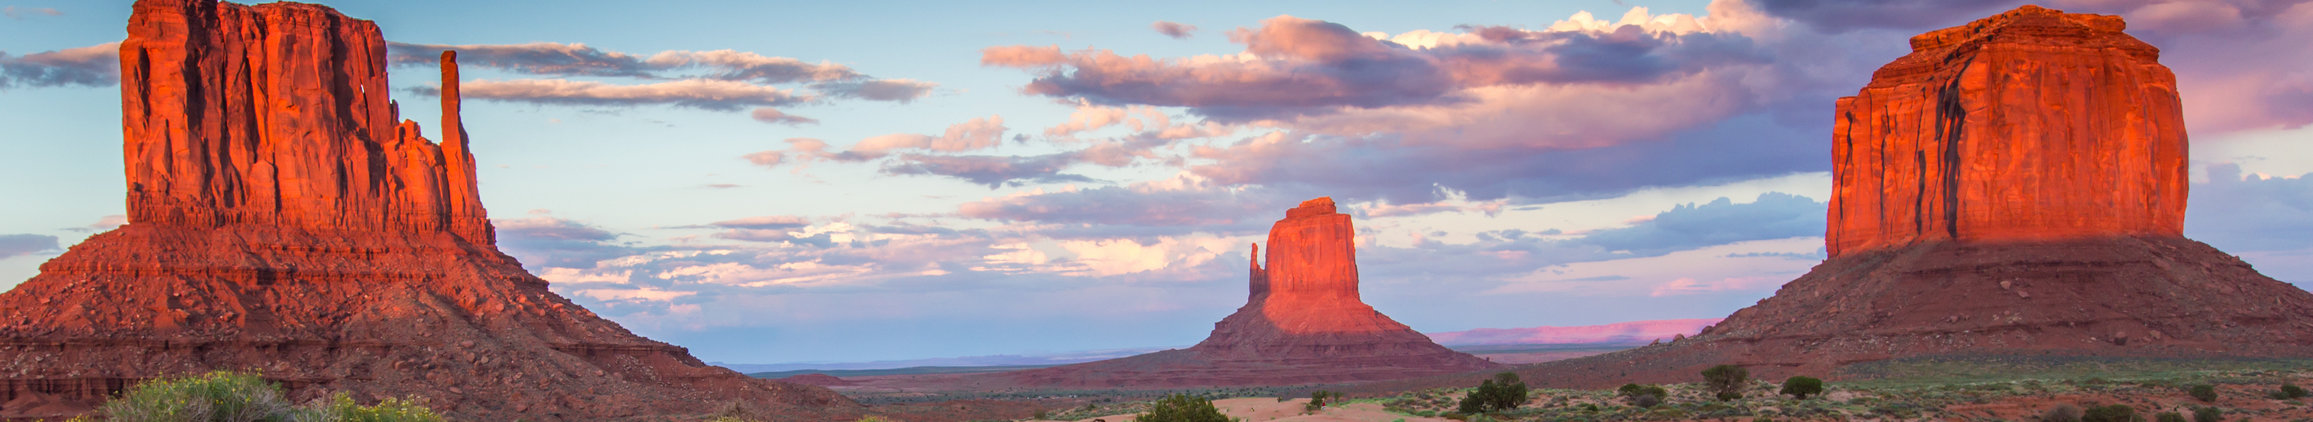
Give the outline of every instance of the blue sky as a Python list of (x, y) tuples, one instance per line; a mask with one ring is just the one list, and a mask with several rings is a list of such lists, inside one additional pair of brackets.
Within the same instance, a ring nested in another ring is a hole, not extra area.
[[(1780, 0), (1719, 1), (1209, 2), (1124, 4), (949, 2), (498, 2), (328, 1), (347, 15), (372, 20), (416, 63), (392, 69), (405, 115), (433, 128), (431, 47), (465, 49), (466, 113), (486, 201), (508, 250), (565, 295), (638, 332), (721, 362), (851, 361), (1189, 345), (1243, 301), (1247, 246), (1298, 200), (1330, 194), (1357, 218), (1366, 301), (1421, 331), (1718, 317), (1764, 297), (1820, 260), (1832, 98), (1855, 93), (1873, 69), (1904, 53), (1907, 36), (2003, 11), (2015, 1), (1824, 3)], [(2127, 16), (2133, 34), (2165, 49), (2186, 101), (2195, 178), (2186, 234), (2235, 253), (2282, 281), (2313, 284), (2313, 131), (2313, 52), (2313, 6), (2305, 1), (2057, 1), (2049, 7)], [(121, 38), (129, 1), (0, 1), (0, 127), (9, 128), (0, 179), (0, 285), (31, 277), (38, 264), (123, 215), (118, 88), (82, 59)], [(842, 77), (716, 78), (737, 64), (842, 73)], [(784, 93), (789, 101), (698, 100), (730, 90)], [(1533, 48), (1480, 48), (1505, 39), (1538, 41)], [(622, 74), (570, 64), (640, 66)]]

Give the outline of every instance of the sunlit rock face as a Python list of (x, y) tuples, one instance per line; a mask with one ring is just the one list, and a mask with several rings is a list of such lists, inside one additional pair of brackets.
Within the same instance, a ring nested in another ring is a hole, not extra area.
[(1528, 379), (1551, 385), (1598, 385), (1625, 382), (1680, 382), (1712, 364), (1739, 364), (1771, 379), (1791, 375), (1844, 377), (1855, 364), (1904, 358), (2119, 357), (2174, 358), (2313, 357), (2313, 294), (2263, 275), (2236, 257), (2179, 235), (2185, 201), (2185, 138), (2173, 77), (2156, 60), (2157, 50), (2123, 33), (2121, 18), (2026, 7), (1912, 38), (1914, 52), (1884, 67), (1857, 96), (1839, 100), (1834, 144), (1835, 187), (1827, 230), (1830, 258), (1752, 307), (1739, 310), (1698, 335), (1670, 343), (1525, 369)]
[(2063, 13), (2031, 5), (1968, 24), (1912, 37), (1913, 52), (1881, 68), (1857, 95), (1838, 100), (1833, 143), (1834, 190), (1826, 239), (1830, 256), (1944, 240), (1983, 241), (2053, 240), (2135, 235), (2181, 237), (2187, 190), (2187, 140), (2175, 79), (2170, 70), (2157, 62), (2160, 50), (2122, 32), (2126, 24), (2117, 16)]
[(1383, 315), (1360, 300), (1353, 227), (1349, 215), (1338, 213), (1330, 197), (1303, 202), (1274, 224), (1269, 234), (1268, 268), (1262, 268), (1258, 244), (1254, 248), (1248, 303), (1216, 324), (1211, 336), (1193, 347), (1106, 361), (1011, 373), (1006, 376), (1021, 384), (1051, 386), (1121, 386), (1144, 387), (1282, 385), (1381, 380), (1461, 372), (1495, 367), (1492, 362), (1439, 346), (1420, 333)]
[(423, 138), (416, 123), (400, 120), (389, 100), (383, 39), (376, 25), (321, 6), (286, 2), (247, 6), (204, 0), (147, 0), (136, 3), (122, 47), (124, 152), (131, 223), (91, 237), (41, 267), (41, 274), (0, 295), (0, 418), (59, 418), (80, 413), (142, 379), (219, 370), (255, 370), (287, 387), (297, 402), (343, 391), (362, 401), (417, 395), (459, 420), (596, 420), (710, 413), (733, 401), (801, 420), (850, 420), (862, 407), (825, 389), (758, 380), (702, 363), (682, 348), (640, 337), (568, 301), (497, 249), (475, 188), (474, 165), (460, 121), (454, 53), (442, 57), (443, 143)]

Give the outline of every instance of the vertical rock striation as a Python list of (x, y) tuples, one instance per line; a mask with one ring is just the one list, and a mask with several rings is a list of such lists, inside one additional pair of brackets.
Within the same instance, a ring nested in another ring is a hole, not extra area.
[(444, 143), (438, 145), (419, 136), (417, 124), (401, 120), (387, 84), (385, 42), (373, 22), (349, 18), (323, 6), (293, 3), (246, 7), (207, 0), (148, 0), (137, 2), (120, 50), (129, 220), (133, 223), (196, 227), (254, 224), (306, 228), (450, 232), (475, 243), (492, 244), (492, 232), (475, 190), (472, 161), (456, 118), (455, 69), (445, 54)]
[(1267, 268), (1261, 266), (1259, 245), (1255, 245), (1250, 267), (1248, 303), (1218, 323), (1208, 338), (1193, 347), (1105, 361), (1001, 374), (1013, 382), (1024, 385), (1085, 387), (1108, 386), (1153, 387), (1284, 385), (1382, 380), (1452, 373), (1495, 367), (1491, 362), (1434, 344), (1429, 338), (1382, 314), (1360, 300), (1353, 227), (1349, 215), (1338, 213), (1330, 197), (1304, 201), (1270, 229)]
[(2070, 14), (2031, 5), (1985, 19), (1911, 38), (1912, 52), (1880, 69), (1858, 95), (1837, 100), (1833, 147), (1835, 187), (1825, 241), (1831, 256), (1938, 241), (2027, 241), (2138, 235), (2181, 237), (2187, 190), (2187, 140), (2174, 75), (2158, 62), (2159, 50), (2122, 32), (2126, 24), (2116, 16)]
[(562, 298), (498, 249), (476, 189), (475, 166), (459, 115), (455, 54), (442, 56), (443, 142), (428, 141), (414, 122), (401, 121), (388, 97), (384, 42), (375, 24), (314, 5), (286, 2), (247, 6), (207, 0), (144, 0), (137, 2), (122, 49), (124, 152), (131, 223), (91, 237), (41, 267), (41, 274), (0, 295), (0, 419), (71, 417), (143, 379), (220, 370), (258, 370), (302, 401), (341, 391), (363, 401), (417, 395), (459, 420), (658, 420), (703, 415), (732, 404), (789, 420), (853, 420), (866, 409), (824, 388), (757, 380), (694, 359), (685, 349), (641, 337)]

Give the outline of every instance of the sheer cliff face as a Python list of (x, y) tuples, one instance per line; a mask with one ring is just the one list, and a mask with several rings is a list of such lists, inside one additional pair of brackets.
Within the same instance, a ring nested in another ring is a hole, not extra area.
[(2180, 237), (2187, 193), (2187, 140), (2173, 73), (2156, 62), (2159, 50), (2121, 32), (2126, 25), (2115, 16), (2069, 14), (2028, 5), (1990, 18), (1913, 37), (1913, 52), (1881, 68), (1857, 95), (1838, 100), (1833, 148), (1835, 185), (1825, 242), (1831, 256), (1936, 241), (2027, 241), (2138, 235)]
[(203, 227), (258, 223), (302, 228), (450, 232), (475, 243), (492, 244), (492, 233), (476, 192), (472, 158), (458, 123), (454, 63), (445, 55), (444, 102), (445, 143), (436, 144), (420, 136), (417, 124), (402, 121), (388, 94), (385, 44), (376, 25), (315, 4), (281, 3), (251, 7), (205, 0), (150, 0), (137, 2), (121, 47), (123, 111), (129, 218), (132, 223)]
[(1338, 213), (1331, 198), (1319, 198), (1304, 202), (1287, 212), (1287, 217), (1275, 223), (1269, 233), (1268, 270), (1254, 282), (1264, 284), (1270, 295), (1253, 298), (1257, 302), (1319, 303), (1330, 302), (1360, 302), (1354, 242), (1354, 233), (1349, 215)]

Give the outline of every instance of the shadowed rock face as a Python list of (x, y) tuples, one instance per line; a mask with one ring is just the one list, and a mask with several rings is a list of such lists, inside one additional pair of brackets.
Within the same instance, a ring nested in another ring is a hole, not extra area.
[(2174, 75), (2157, 61), (2159, 50), (2122, 32), (2126, 25), (2116, 16), (2065, 13), (2027, 5), (1997, 16), (1911, 38), (1913, 52), (1881, 68), (1857, 95), (1838, 100), (1833, 147), (1835, 185), (1825, 242), (1831, 256), (1945, 240), (1978, 241), (2054, 240), (2135, 235), (2181, 237), (2187, 190), (2187, 140)]
[(1349, 215), (1338, 213), (1331, 198), (1317, 198), (1292, 209), (1270, 229), (1268, 268), (1260, 266), (1258, 244), (1253, 251), (1248, 304), (1216, 324), (1211, 336), (1196, 346), (1119, 359), (1002, 374), (1021, 384), (1043, 386), (1100, 387), (1105, 386), (1148, 387), (1286, 385), (1382, 380), (1470, 371), (1497, 366), (1485, 360), (1439, 346), (1425, 336), (1378, 312), (1360, 300), (1353, 231)]
[(2313, 293), (2266, 277), (2233, 256), (2179, 235), (2185, 198), (2185, 139), (2172, 79), (2152, 48), (2118, 31), (2124, 27), (2118, 17), (2076, 14), (2026, 6), (1972, 23), (1913, 38), (1914, 53), (1884, 67), (1858, 96), (1840, 100), (1835, 140), (1836, 186), (1827, 234), (1832, 257), (1769, 297), (1682, 341), (1527, 368), (1520, 374), (1547, 385), (1605, 386), (1620, 382), (1681, 382), (1706, 366), (1737, 363), (1770, 378), (1791, 375), (1840, 376), (1839, 369), (1860, 362), (1923, 356), (2313, 357)]
[(341, 391), (363, 401), (415, 395), (460, 420), (618, 420), (713, 412), (731, 403), (798, 420), (848, 420), (865, 409), (823, 388), (757, 380), (695, 360), (682, 348), (642, 338), (547, 290), (547, 284), (495, 248), (489, 223), (475, 190), (474, 166), (459, 119), (454, 54), (443, 55), (444, 142), (427, 141), (413, 122), (400, 121), (387, 97), (383, 41), (375, 25), (319, 6), (286, 2), (247, 6), (204, 0), (138, 1), (123, 48), (124, 152), (132, 223), (92, 237), (43, 265), (39, 275), (0, 295), (0, 418), (58, 417), (81, 413), (139, 380), (217, 370), (258, 370), (302, 401)]

